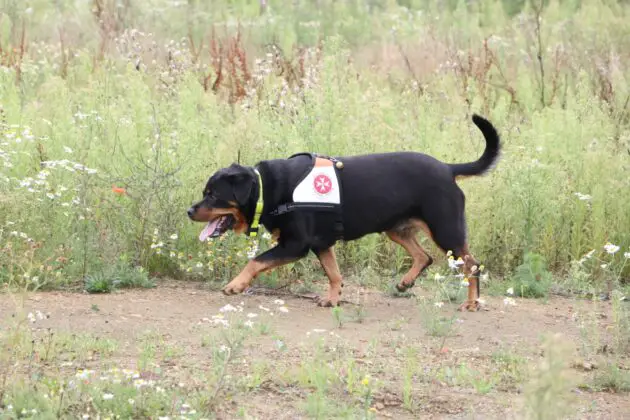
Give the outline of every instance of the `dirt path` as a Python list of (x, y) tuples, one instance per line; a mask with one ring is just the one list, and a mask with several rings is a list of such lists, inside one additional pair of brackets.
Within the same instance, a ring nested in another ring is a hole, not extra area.
[[(489, 374), (494, 368), (491, 362), (498, 352), (514, 354), (530, 365), (541, 358), (541, 338), (544, 333), (560, 333), (578, 349), (583, 336), (579, 322), (587, 313), (599, 321), (595, 327), (604, 331), (611, 321), (609, 304), (554, 298), (547, 303), (518, 300), (516, 306), (505, 306), (502, 298), (487, 298), (487, 310), (476, 313), (457, 313), (452, 332), (447, 338), (428, 335), (418, 305), (413, 299), (391, 298), (379, 292), (363, 292), (366, 311), (360, 322), (356, 319), (344, 322), (342, 328), (337, 327), (329, 309), (317, 308), (311, 300), (282, 296), (287, 312), (278, 311), (278, 296), (244, 296), (228, 297), (206, 290), (202, 284), (169, 283), (150, 290), (135, 290), (106, 295), (53, 292), (30, 294), (24, 298), (24, 311), (46, 313), (49, 318), (37, 321), (36, 329), (90, 335), (114, 340), (119, 344), (111, 359), (118, 365), (133, 367), (142, 351), (142, 342), (150, 336), (158, 339), (163, 347), (173, 349), (171, 360), (163, 364), (170, 374), (184, 381), (191, 373), (210, 368), (212, 348), (203, 340), (218, 329), (211, 321), (226, 304), (243, 307), (243, 313), (270, 330), (248, 341), (234, 374), (250, 375), (253, 367), (264, 362), (266, 378), (256, 392), (233, 395), (233, 401), (222, 408), (225, 418), (237, 418), (237, 407), (247, 407), (248, 416), (255, 418), (306, 418), (299, 406), (309, 392), (287, 385), (287, 378), (294, 369), (316, 354), (317, 342), (325, 342), (325, 352), (340, 352), (367, 367), (380, 381), (378, 418), (519, 418), (519, 408), (522, 403), (522, 384), (517, 383), (494, 387), (490, 392), (478, 393), (468, 385), (451, 381), (439, 367), (456, 367), (464, 364), (474, 371)], [(575, 390), (579, 411), (577, 418), (630, 419), (630, 396)], [(405, 367), (411, 359), (402, 349), (414, 349), (413, 361), (418, 368), (411, 381), (415, 406), (412, 414), (401, 406), (401, 385)], [(0, 319), (6, 321), (16, 312), (15, 296), (0, 295)], [(357, 310), (353, 305), (345, 305), (344, 314), (349, 317)], [(585, 381), (591, 373), (574, 369)], [(456, 314), (448, 304), (443, 309), (448, 316)], [(348, 296), (357, 296), (357, 291), (350, 288)], [(106, 362), (95, 359), (94, 364)]]

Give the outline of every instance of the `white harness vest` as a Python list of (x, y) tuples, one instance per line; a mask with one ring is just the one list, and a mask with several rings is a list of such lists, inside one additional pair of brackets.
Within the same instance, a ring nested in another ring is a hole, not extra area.
[(320, 212), (332, 212), (335, 216), (335, 222), (331, 225), (336, 239), (343, 239), (344, 227), (342, 209), (342, 187), (336, 169), (342, 170), (343, 163), (333, 158), (324, 158), (308, 153), (301, 153), (291, 156), (291, 158), (301, 155), (307, 155), (312, 158), (313, 166), (293, 190), (292, 198), (293, 202), (281, 204), (268, 214), (275, 217), (295, 211)]
[(312, 169), (300, 183), (296, 187), (293, 192), (293, 201), (296, 203), (318, 203), (341, 204), (341, 197), (338, 177), (332, 161), (317, 157), (314, 165)]

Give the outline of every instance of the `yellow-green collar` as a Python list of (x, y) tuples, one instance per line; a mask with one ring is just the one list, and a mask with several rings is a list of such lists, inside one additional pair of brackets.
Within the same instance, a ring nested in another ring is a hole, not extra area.
[(259, 171), (255, 167), (254, 170), (258, 176), (259, 194), (258, 199), (256, 205), (254, 217), (248, 232), (248, 236), (253, 237), (257, 237), (260, 223), (260, 221), (264, 205), (263, 196), (263, 185), (262, 178)]

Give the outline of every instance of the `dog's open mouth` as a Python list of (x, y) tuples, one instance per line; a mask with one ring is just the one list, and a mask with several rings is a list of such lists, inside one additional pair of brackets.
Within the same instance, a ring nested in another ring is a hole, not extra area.
[(225, 215), (217, 218), (208, 223), (202, 231), (199, 236), (200, 241), (205, 241), (209, 238), (215, 238), (220, 236), (233, 226), (235, 222), (235, 218), (231, 215)]

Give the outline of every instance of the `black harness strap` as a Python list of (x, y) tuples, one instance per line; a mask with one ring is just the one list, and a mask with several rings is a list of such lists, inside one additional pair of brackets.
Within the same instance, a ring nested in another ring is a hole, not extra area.
[(269, 213), (269, 214), (273, 216), (277, 216), (295, 211), (314, 210), (321, 211), (340, 212), (340, 206), (335, 204), (321, 203), (297, 203), (293, 202), (279, 205), (276, 209)]

